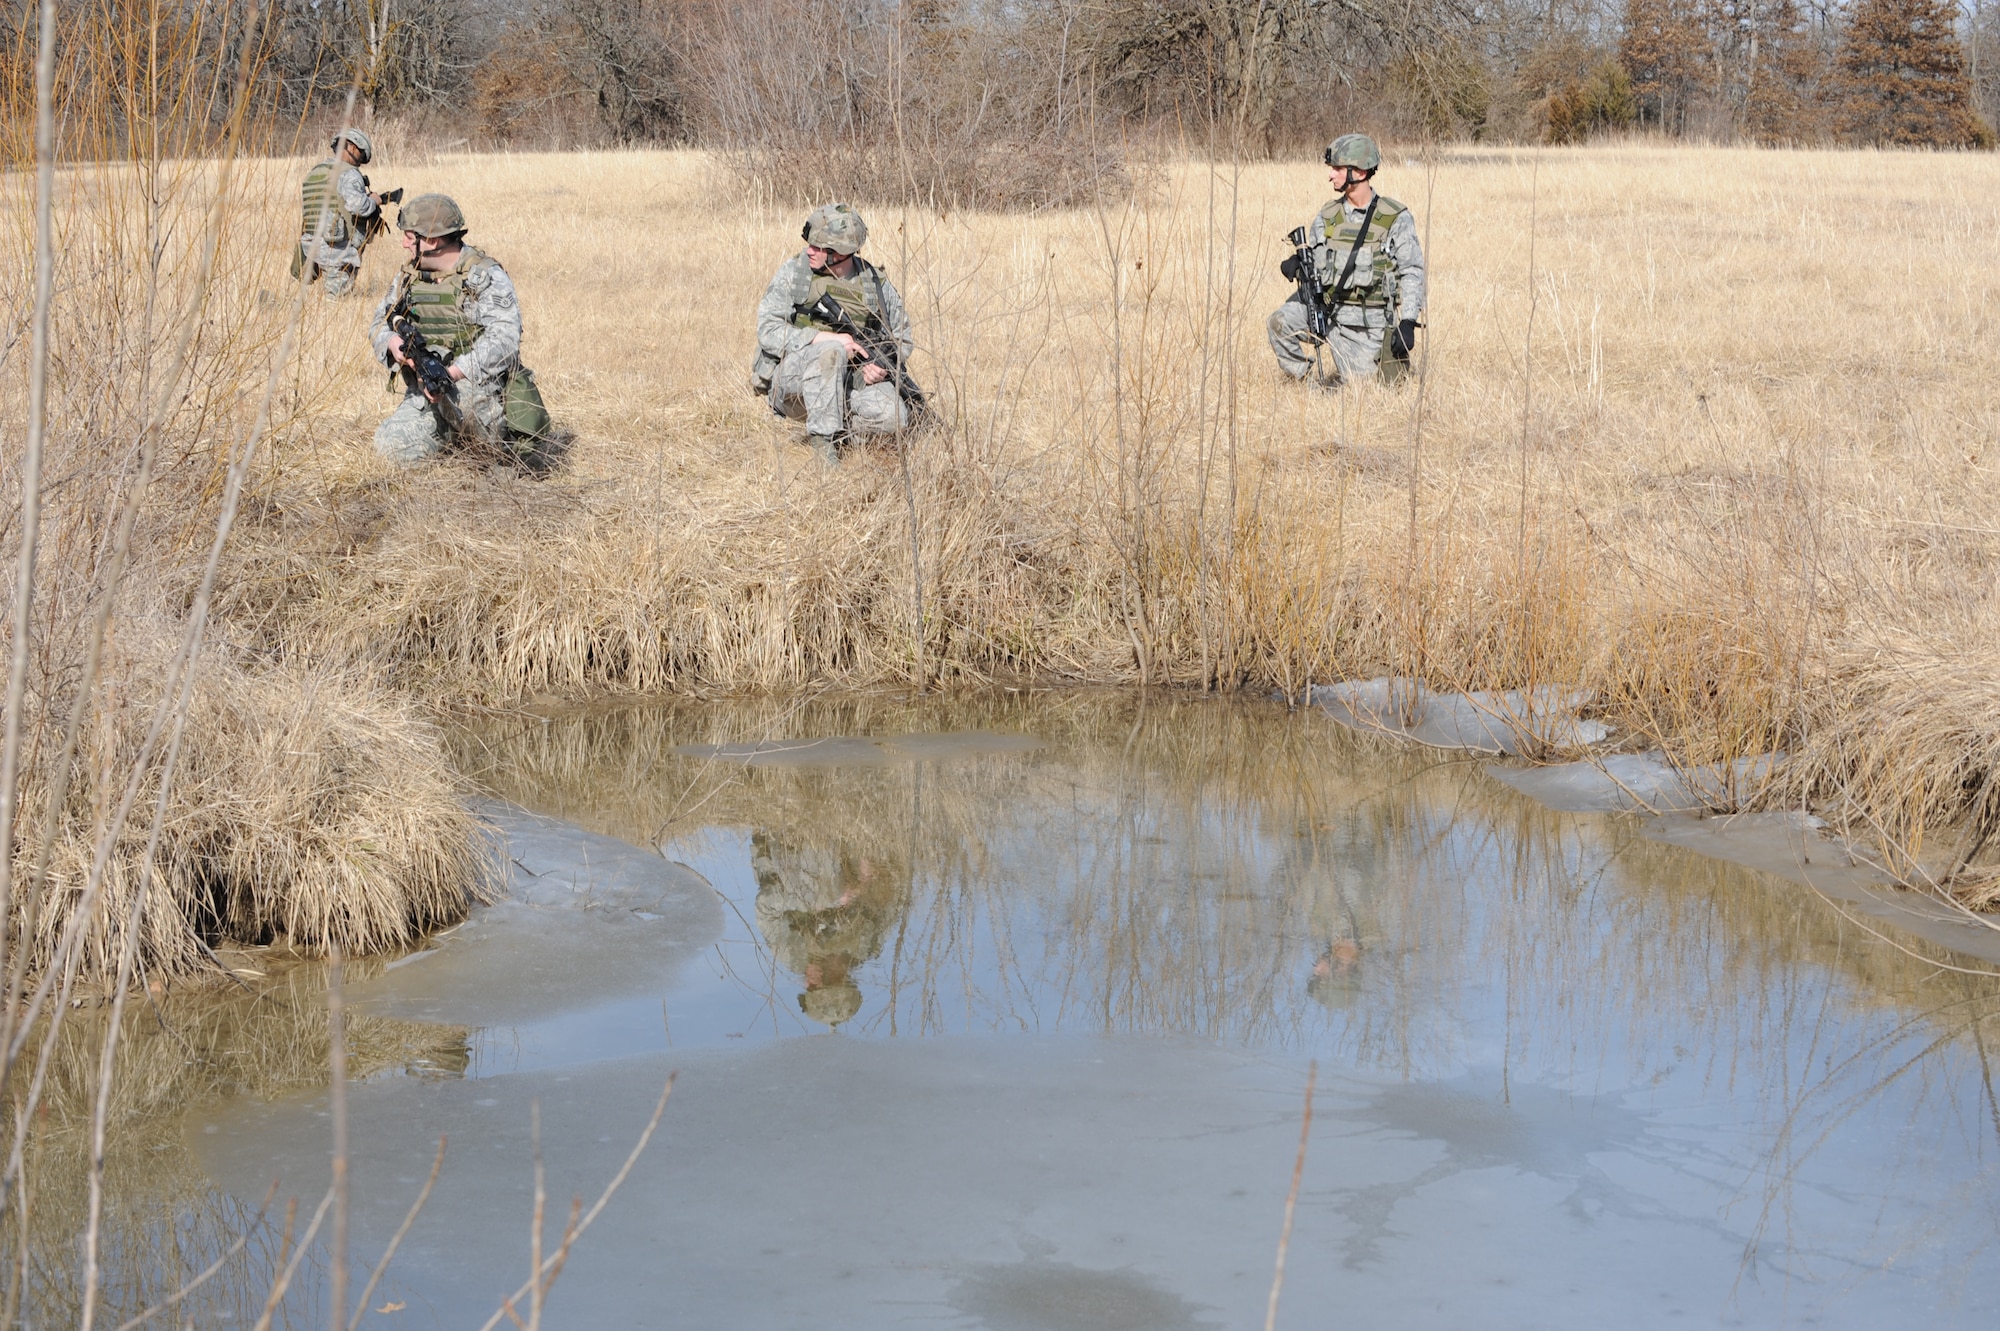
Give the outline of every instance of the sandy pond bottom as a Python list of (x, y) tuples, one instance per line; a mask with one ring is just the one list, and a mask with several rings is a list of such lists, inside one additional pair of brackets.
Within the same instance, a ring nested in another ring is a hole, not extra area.
[[(615, 1173), (671, 1070), (679, 1074), (660, 1134), (560, 1277), (547, 1324), (591, 1328), (941, 1327), (1025, 1331), (1262, 1327), (1311, 1064), (1319, 1080), (1278, 1324), (1297, 1327), (1989, 1326), (2000, 1309), (2000, 1108), (1987, 1070), (2000, 986), (1951, 953), (1783, 881), (1669, 845), (1633, 816), (1550, 812), (1449, 754), (1397, 750), (1278, 706), (1091, 694), (946, 703), (887, 700), (638, 709), (518, 723), (465, 737), (464, 753), (505, 841), (510, 900), (358, 985), (359, 1010), (466, 1029), (463, 1058), (382, 1074), (351, 1089), (357, 1263), (381, 1250), (449, 1133), (446, 1167), (369, 1324), (477, 1326), (527, 1274), (536, 1108), (554, 1216)], [(270, 1184), (316, 1199), (328, 1173), (324, 1096), (197, 1108), (188, 1131), (216, 1183), (249, 1200)]]

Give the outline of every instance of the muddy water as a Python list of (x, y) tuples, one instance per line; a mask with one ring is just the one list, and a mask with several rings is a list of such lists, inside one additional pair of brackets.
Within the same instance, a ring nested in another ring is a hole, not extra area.
[[(615, 1173), (670, 1071), (679, 1075), (659, 1136), (568, 1263), (550, 1306), (550, 1325), (577, 1327), (954, 1327), (1012, 1331), (1262, 1327), (1311, 1066), (1319, 1075), (1278, 1323), (1296, 1327), (1986, 1326), (2000, 1310), (2000, 1105), (1988, 1069), (2000, 987), (1948, 952), (1821, 902), (1803, 888), (1651, 839), (1637, 818), (1550, 812), (1449, 754), (1397, 750), (1280, 706), (1092, 694), (923, 704), (888, 700), (638, 709), (506, 724), (463, 736), (462, 755), (503, 838), (508, 900), (415, 955), (367, 973), (353, 996), (371, 1030), (449, 1032), (450, 1056), (375, 1059), (352, 1090), (357, 1254), (380, 1251), (449, 1134), (444, 1175), (375, 1305), (380, 1326), (478, 1325), (527, 1274), (536, 1113), (554, 1217)], [(311, 1203), (327, 1177), (325, 1096), (242, 1094), (195, 1109), (186, 1136), (223, 1198), (257, 1200), (273, 1178)]]

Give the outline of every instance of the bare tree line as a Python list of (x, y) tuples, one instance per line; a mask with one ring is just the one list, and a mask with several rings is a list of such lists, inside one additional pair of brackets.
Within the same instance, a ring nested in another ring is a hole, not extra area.
[[(393, 117), (442, 147), (694, 144), (722, 151), (759, 188), (796, 197), (919, 198), (944, 206), (1035, 207), (1073, 203), (1125, 185), (1135, 143), (1255, 157), (1308, 155), (1336, 129), (1358, 128), (1401, 141), (1573, 142), (1619, 132), (1729, 141), (1987, 146), (2000, 105), (2000, 21), (1989, 0), (267, 0), (254, 27), (201, 0), (69, 0), (101, 32), (166, 32), (220, 71), (244, 51), (268, 146), (284, 152), (323, 138), (337, 119)], [(157, 133), (130, 90), (146, 84), (147, 47), (133, 43), (57, 69), (59, 158), (101, 149), (75, 140), (62, 104), (133, 103), (111, 126), (132, 144)], [(31, 85), (30, 0), (9, 0), (0, 10), (0, 94), (18, 112)], [(176, 121), (176, 152), (214, 145), (221, 103)], [(28, 119), (17, 113), (0, 130), (17, 138)]]
[[(691, 143), (723, 150), (765, 187), (810, 197), (837, 180), (847, 194), (925, 198), (953, 206), (1041, 206), (1074, 201), (1121, 181), (1135, 140), (1254, 156), (1310, 153), (1336, 126), (1425, 141), (1572, 142), (1607, 132), (1788, 143), (1878, 142), (1984, 146), (2000, 105), (2000, 19), (1990, 0), (273, 0), (255, 52), (259, 95), (300, 140), (318, 137), (355, 94), (361, 122), (392, 115), (448, 146)], [(191, 0), (85, 0), (108, 16), (142, 8), (172, 24), (212, 23), (214, 8)], [(27, 86), (26, 0), (0, 13), (12, 89)], [(227, 35), (204, 48), (233, 59)]]
[[(935, 193), (960, 194), (964, 185), (922, 158), (952, 157), (957, 172), (991, 173), (993, 162), (965, 161), (974, 140), (1043, 158), (1072, 154), (1086, 130), (1105, 140), (1167, 132), (1256, 153), (1296, 153), (1320, 141), (1332, 119), (1403, 137), (1562, 141), (1623, 127), (1723, 139), (1864, 137), (1843, 113), (1842, 41), (1865, 10), (1923, 11), (1927, 0), (1139, 0), (300, 0), (275, 0), (261, 36), (261, 89), (280, 111), (323, 118), (358, 89), (362, 116), (414, 116), (467, 143), (701, 142), (777, 161), (822, 148), (873, 158), (893, 136), (901, 162), (877, 173), (923, 178)], [(1984, 0), (1942, 0), (1974, 110), (1990, 122), (2000, 109), (1999, 20)], [(16, 86), (25, 69), (24, 10), (16, 3), (0, 19)], [(145, 6), (196, 23), (206, 8), (183, 0)], [(95, 0), (109, 15), (135, 0)]]

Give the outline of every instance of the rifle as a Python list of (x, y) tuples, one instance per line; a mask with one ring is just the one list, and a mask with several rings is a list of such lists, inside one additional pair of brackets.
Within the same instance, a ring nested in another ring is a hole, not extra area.
[[(408, 317), (406, 299), (391, 310), (390, 324), (392, 331), (402, 338), (402, 354), (413, 362), (417, 385), (425, 397), (447, 438), (457, 440), (465, 433), (467, 424), (458, 404), (455, 381), (450, 374), (448, 362), (430, 347), (416, 323)], [(470, 433), (481, 433), (475, 428)]]
[(913, 422), (928, 411), (927, 397), (901, 364), (901, 348), (896, 338), (871, 313), (867, 327), (856, 325), (843, 308), (825, 291), (818, 300), (806, 309), (807, 313), (826, 322), (836, 331), (852, 337), (862, 348), (865, 360), (872, 361), (888, 371), (904, 401), (909, 405)]
[[(364, 243), (371, 242), (385, 230), (387, 225), (386, 208), (390, 204), (400, 202), (404, 195), (404, 186), (391, 191), (387, 191), (382, 194), (376, 211), (358, 219), (358, 228)], [(369, 186), (368, 178), (364, 175), (362, 179), (364, 187)]]
[(1323, 341), (1330, 332), (1333, 319), (1332, 312), (1323, 302), (1324, 283), (1319, 276), (1313, 254), (1313, 245), (1305, 227), (1297, 227), (1288, 234), (1287, 239), (1294, 247), (1294, 275), (1300, 300), (1307, 313), (1307, 331), (1315, 338)]
[(1308, 331), (1315, 337), (1323, 340), (1330, 332), (1333, 322), (1332, 310), (1325, 301), (1326, 289), (1330, 284), (1335, 302), (1344, 294), (1353, 275), (1359, 253), (1366, 240), (1380, 199), (1378, 195), (1371, 199), (1362, 216), (1359, 228), (1341, 271), (1334, 283), (1326, 283), (1317, 269), (1313, 256), (1312, 239), (1306, 227), (1294, 228), (1286, 237), (1295, 248), (1293, 276), (1308, 317)]

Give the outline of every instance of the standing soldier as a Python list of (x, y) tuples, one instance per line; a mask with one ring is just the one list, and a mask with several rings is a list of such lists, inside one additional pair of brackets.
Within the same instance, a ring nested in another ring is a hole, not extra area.
[[(370, 332), (375, 355), (403, 378), (404, 399), (376, 431), (375, 446), (385, 460), (412, 467), (436, 456), (450, 443), (503, 443), (510, 437), (536, 439), (547, 426), (545, 413), (537, 424), (524, 420), (523, 411), (541, 412), (540, 396), (519, 361), (522, 321), (514, 285), (497, 260), (464, 243), (467, 222), (459, 206), (447, 195), (432, 193), (419, 196), (400, 209), (396, 221), (408, 260), (377, 310)], [(532, 405), (520, 400), (531, 393)]]
[[(1386, 382), (1396, 382), (1406, 371), (1426, 297), (1426, 266), (1412, 215), (1404, 204), (1376, 193), (1371, 182), (1381, 162), (1377, 143), (1363, 134), (1345, 134), (1328, 146), (1323, 157), (1340, 197), (1326, 204), (1304, 228), (1304, 247), (1309, 247), (1312, 273), (1303, 282), (1297, 253), (1281, 263), (1281, 273), (1302, 287), (1267, 320), (1267, 335), (1282, 369), (1294, 379), (1302, 379), (1320, 363), (1321, 348), (1330, 353), (1332, 364), (1321, 370), (1321, 383), (1336, 384), (1381, 374)], [(1314, 335), (1305, 287), (1310, 285), (1328, 324), (1324, 339)]]
[(326, 297), (338, 298), (352, 290), (358, 276), (364, 247), (381, 226), (381, 204), (391, 200), (390, 194), (370, 192), (368, 178), (358, 169), (372, 159), (372, 142), (362, 130), (345, 128), (331, 142), (332, 155), (315, 165), (307, 174), (302, 185), (302, 228), (299, 248), (293, 259), (292, 274), (296, 280), (304, 269), (308, 283), (324, 275)]
[[(857, 254), (867, 240), (867, 227), (859, 213), (843, 202), (816, 208), (801, 231), (806, 246), (779, 267), (758, 307), (758, 355), (752, 371), (753, 389), (768, 396), (774, 413), (806, 423), (810, 441), (826, 461), (835, 461), (853, 436), (900, 431), (911, 422), (905, 392), (914, 392), (900, 367), (907, 364), (912, 345), (908, 318), (897, 290), (879, 270)], [(899, 358), (896, 366), (884, 364), (841, 326), (883, 332)]]

